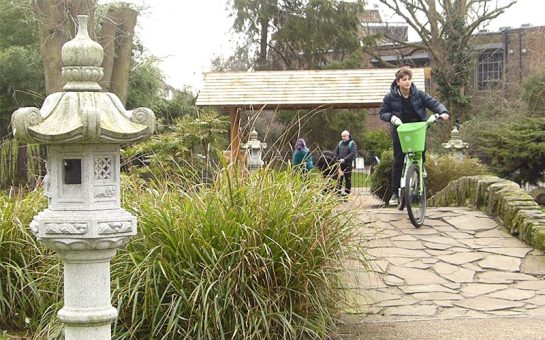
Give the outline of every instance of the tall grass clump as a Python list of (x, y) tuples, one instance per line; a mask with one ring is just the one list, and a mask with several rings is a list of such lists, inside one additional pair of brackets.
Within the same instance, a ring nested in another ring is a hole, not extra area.
[(46, 207), (46, 200), (39, 191), (34, 191), (27, 194), (21, 192), (11, 193), (0, 193), (0, 329), (8, 329), (14, 331), (23, 331), (32, 329), (41, 322), (42, 315), (57, 301), (62, 298), (62, 270), (58, 260), (52, 253), (39, 243), (29, 229), (30, 222), (35, 214)]
[(352, 218), (338, 208), (338, 200), (332, 195), (322, 193), (326, 184), (317, 177), (302, 177), (291, 171), (264, 170), (240, 177), (237, 171), (224, 170), (212, 185), (186, 190), (171, 182), (142, 185), (137, 180), (124, 192), (126, 208), (139, 216), (139, 234), (112, 260), (113, 302), (119, 308), (119, 317), (113, 328), (115, 339), (278, 339), (325, 338), (335, 333), (335, 315), (342, 290), (341, 259), (350, 250)]

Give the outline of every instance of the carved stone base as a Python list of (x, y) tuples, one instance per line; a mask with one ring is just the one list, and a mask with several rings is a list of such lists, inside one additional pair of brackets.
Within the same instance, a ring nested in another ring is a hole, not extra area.
[(30, 225), (32, 232), (43, 242), (49, 247), (56, 250), (66, 250), (115, 249), (125, 245), (129, 237), (136, 234), (136, 218), (123, 209), (107, 210), (83, 211), (56, 211), (48, 209), (36, 215)]

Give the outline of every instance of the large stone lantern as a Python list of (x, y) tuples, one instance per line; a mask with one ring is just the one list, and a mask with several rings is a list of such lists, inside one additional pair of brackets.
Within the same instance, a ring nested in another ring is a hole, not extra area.
[(79, 28), (77, 36), (62, 47), (63, 76), (67, 82), (63, 92), (53, 93), (46, 98), (42, 108), (21, 108), (12, 115), (12, 124), (15, 137), (23, 142), (45, 144), (47, 148), (47, 174), (45, 179), (44, 195), (48, 197), (48, 208), (34, 217), (30, 227), (39, 240), (59, 254), (64, 262), (64, 307), (58, 312), (58, 317), (65, 325), (65, 339), (111, 339), (111, 323), (117, 316), (117, 311), (110, 303), (110, 261), (118, 249), (126, 244), (131, 236), (136, 234), (136, 218), (120, 207), (120, 145), (139, 141), (149, 137), (154, 132), (155, 118), (153, 112), (145, 107), (126, 112), (118, 97), (112, 93), (102, 92), (98, 83), (103, 75), (103, 48), (89, 38), (87, 31), (87, 16), (78, 16)]
[(258, 140), (258, 133), (254, 128), (250, 133), (248, 141), (242, 145), (242, 149), (246, 150), (247, 158), (247, 164), (248, 170), (252, 171), (259, 169), (264, 165), (264, 161), (262, 159), (262, 155), (263, 151), (267, 146), (267, 144), (262, 142)]

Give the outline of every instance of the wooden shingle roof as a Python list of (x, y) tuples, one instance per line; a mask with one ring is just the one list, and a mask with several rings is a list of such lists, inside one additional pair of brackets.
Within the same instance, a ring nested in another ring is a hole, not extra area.
[[(235, 107), (243, 107), (257, 110), (262, 108), (277, 109), (288, 108), (294, 109), (301, 108), (312, 108), (320, 106), (335, 108), (367, 108), (380, 107), (384, 96), (389, 90), (397, 69), (357, 69), (353, 70), (326, 70), (292, 71), (227, 72), (213, 72), (205, 74), (203, 87), (197, 97), (196, 105), (200, 106)], [(425, 77), (423, 68), (414, 68), (413, 73), (413, 81), (419, 89), (425, 90)]]

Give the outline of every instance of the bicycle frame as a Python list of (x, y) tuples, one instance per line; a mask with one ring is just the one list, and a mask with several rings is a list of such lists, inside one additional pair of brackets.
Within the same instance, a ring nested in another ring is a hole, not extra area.
[[(404, 162), (401, 179), (400, 187), (398, 190), (398, 197), (402, 197), (402, 191), (405, 187), (406, 179), (406, 174), (408, 169), (413, 163), (417, 163), (419, 169), (424, 169), (423, 154), (422, 152), (410, 152), (405, 154)], [(419, 183), (419, 192), (421, 193), (423, 190), (423, 175), (422, 171), (419, 171), (420, 182)]]

